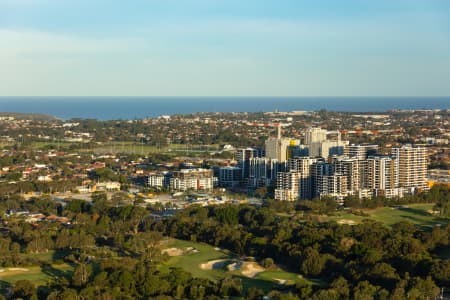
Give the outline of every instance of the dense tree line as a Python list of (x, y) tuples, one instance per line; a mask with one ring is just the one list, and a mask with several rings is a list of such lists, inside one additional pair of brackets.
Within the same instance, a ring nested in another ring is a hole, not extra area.
[(437, 254), (449, 246), (450, 225), (443, 228), (436, 227), (429, 231), (420, 230), (408, 222), (400, 222), (389, 228), (382, 224), (368, 220), (362, 224), (353, 226), (336, 224), (332, 222), (323, 224), (285, 218), (275, 215), (273, 210), (265, 207), (258, 209), (251, 206), (242, 206), (237, 209), (234, 205), (214, 208), (206, 208), (200, 207), (187, 209), (174, 219), (153, 225), (154, 230), (163, 230), (165, 234), (178, 238), (204, 242), (229, 249), (240, 255), (254, 256), (259, 259), (272, 258), (276, 263), (287, 266), (292, 270), (309, 277), (325, 278), (329, 285), (327, 289), (307, 290), (301, 287), (294, 288), (292, 292), (301, 298), (328, 299), (348, 298), (369, 299), (420, 299), (437, 295), (439, 291), (438, 286), (450, 286), (450, 261), (440, 258)]
[[(69, 226), (53, 222), (42, 222), (36, 226), (22, 221), (18, 218), (8, 218), (8, 223), (3, 225), (8, 231), (0, 236), (0, 263), (1, 267), (40, 265), (42, 270), (52, 275), (56, 272), (52, 265), (26, 254), (54, 252), (57, 260), (73, 265), (73, 270), (40, 286), (28, 281), (19, 281), (12, 285), (6, 296), (13, 298), (34, 299), (90, 299), (98, 297), (104, 299), (216, 299), (233, 296), (260, 300), (265, 293), (257, 288), (245, 289), (239, 277), (230, 277), (216, 281), (196, 278), (177, 267), (163, 273), (158, 266), (168, 258), (161, 253), (160, 243), (164, 236), (206, 243), (227, 249), (239, 256), (254, 257), (265, 266), (276, 264), (309, 278), (320, 278), (322, 285), (298, 284), (269, 292), (271, 299), (422, 299), (438, 295), (439, 287), (450, 286), (450, 261), (439, 256), (441, 252), (449, 247), (450, 225), (425, 231), (407, 222), (399, 222), (391, 227), (369, 220), (355, 226), (341, 225), (333, 222), (321, 223), (310, 221), (307, 216), (290, 217), (283, 212), (294, 210), (313, 211), (326, 211), (337, 206), (329, 199), (323, 199), (321, 207), (317, 201), (293, 203), (269, 201), (262, 207), (246, 205), (223, 205), (212, 207), (189, 207), (169, 219), (156, 221), (150, 215), (152, 209), (129, 205), (117, 205), (103, 193), (95, 193), (91, 202), (73, 199), (64, 207), (44, 197), (24, 201), (20, 199), (4, 199), (0, 201), (0, 212), (13, 203), (18, 207), (67, 217), (73, 222)], [(448, 189), (436, 186), (427, 197), (438, 204), (448, 198)]]

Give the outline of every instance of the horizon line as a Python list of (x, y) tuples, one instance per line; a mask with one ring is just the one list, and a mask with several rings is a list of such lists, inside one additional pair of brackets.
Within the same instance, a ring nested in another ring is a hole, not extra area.
[(284, 96), (280, 95), (260, 96), (257, 95), (253, 96), (243, 96), (239, 95), (227, 96), (207, 95), (195, 96), (188, 95), (184, 96), (179, 96), (167, 95), (163, 96), (157, 95), (142, 95), (138, 96), (134, 95), (32, 95), (34, 96), (26, 95), (0, 95), (0, 98), (68, 98), (83, 98), (87, 97), (94, 98), (119, 98), (123, 97), (134, 98), (389, 98), (387, 97), (394, 98), (450, 98), (450, 95), (441, 95), (437, 96), (429, 95), (422, 95), (418, 96), (408, 95), (403, 95), (399, 96), (393, 95), (378, 95), (374, 96), (362, 95), (344, 96), (340, 95), (332, 96), (334, 95), (320, 96)]

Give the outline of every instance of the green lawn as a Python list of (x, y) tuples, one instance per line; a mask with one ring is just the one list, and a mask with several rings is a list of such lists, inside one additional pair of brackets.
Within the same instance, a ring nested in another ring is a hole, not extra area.
[(20, 280), (28, 280), (34, 283), (35, 286), (44, 285), (52, 278), (65, 277), (70, 279), (74, 268), (70, 265), (65, 263), (52, 263), (64, 256), (64, 252), (54, 251), (50, 251), (45, 253), (31, 254), (22, 254), (26, 258), (30, 258), (43, 263), (42, 265), (26, 266), (16, 267), (18, 268), (8, 267), (0, 268), (1, 272), (0, 273), (0, 294), (5, 293), (9, 286)]
[[(32, 142), (30, 146), (35, 149), (44, 149), (49, 148), (58, 149), (63, 149), (75, 145), (82, 145), (79, 151), (92, 151), (100, 153), (135, 153), (140, 154), (157, 153), (161, 153), (177, 155), (182, 155), (195, 156), (201, 154), (205, 154), (212, 151), (213, 152), (218, 151), (219, 145), (195, 145), (175, 144), (171, 144), (167, 146), (154, 146), (138, 143), (134, 143), (129, 141), (117, 142), (106, 142), (94, 145), (92, 144), (86, 144), (73, 142), (55, 141), (39, 141), (37, 142)], [(1, 147), (4, 144), (0, 144)]]
[(45, 266), (41, 267), (42, 266), (21, 267), (16, 269), (14, 268), (2, 268), (3, 272), (0, 272), (0, 280), (12, 284), (19, 280), (28, 280), (32, 281), (36, 285), (42, 285), (46, 283), (49, 279), (57, 277), (66, 276), (70, 277), (72, 273), (73, 269), (71, 265), (65, 264), (57, 264)]
[(241, 278), (244, 289), (251, 287), (259, 288), (268, 291), (274, 287), (281, 285), (277, 279), (286, 280), (285, 284), (293, 284), (302, 281), (312, 284), (321, 284), (321, 280), (311, 280), (302, 278), (299, 274), (285, 271), (280, 269), (263, 271), (252, 278), (247, 277), (242, 275), (241, 271), (237, 270), (229, 272), (225, 268), (214, 270), (204, 270), (200, 268), (200, 264), (213, 260), (224, 259), (231, 261), (225, 263), (225, 267), (228, 263), (234, 262), (232, 260), (238, 257), (224, 250), (217, 250), (213, 247), (207, 244), (176, 240), (172, 240), (162, 248), (174, 248), (185, 249), (189, 247), (193, 247), (200, 251), (196, 253), (191, 253), (179, 256), (172, 257), (159, 268), (163, 272), (168, 272), (170, 267), (179, 267), (190, 273), (194, 276), (214, 280), (219, 280), (229, 276)]
[(390, 207), (386, 207), (369, 210), (361, 210), (370, 216), (359, 216), (352, 214), (349, 212), (339, 212), (336, 216), (325, 217), (325, 220), (332, 220), (345, 223), (347, 221), (352, 221), (356, 223), (360, 223), (365, 219), (370, 219), (384, 223), (389, 226), (400, 221), (408, 221), (418, 226), (426, 228), (431, 228), (437, 225), (445, 225), (450, 222), (450, 219), (443, 219), (431, 214), (430, 212), (434, 204), (411, 204), (396, 208)]
[(194, 145), (172, 144), (165, 146), (161, 147), (157, 146), (145, 145), (139, 143), (125, 142), (110, 142), (108, 143), (104, 143), (93, 148), (93, 150), (97, 152), (130, 153), (141, 153), (145, 154), (152, 153), (161, 153), (177, 155), (193, 155), (201, 153), (206, 153), (209, 151), (218, 151), (218, 145)]
[(179, 240), (173, 240), (168, 244), (166, 248), (174, 248), (185, 249), (189, 247), (193, 247), (200, 251), (196, 253), (192, 253), (180, 256), (174, 256), (170, 258), (168, 262), (161, 266), (161, 271), (168, 271), (170, 267), (179, 267), (189, 272), (196, 277), (207, 278), (213, 280), (224, 278), (225, 272), (221, 270), (203, 270), (200, 268), (200, 264), (213, 260), (222, 259), (233, 259), (232, 255), (228, 254), (224, 251), (217, 251), (213, 247), (206, 244), (196, 243)]
[(30, 146), (35, 149), (41, 149), (46, 148), (51, 146), (54, 149), (58, 149), (58, 147), (62, 148), (67, 147), (76, 143), (65, 142), (63, 141), (40, 141), (38, 142), (32, 142)]
[(53, 263), (57, 260), (63, 259), (68, 253), (67, 251), (58, 251), (50, 250), (50, 251), (43, 253), (32, 253), (22, 254), (20, 255), (26, 258), (31, 258), (40, 261), (40, 262)]

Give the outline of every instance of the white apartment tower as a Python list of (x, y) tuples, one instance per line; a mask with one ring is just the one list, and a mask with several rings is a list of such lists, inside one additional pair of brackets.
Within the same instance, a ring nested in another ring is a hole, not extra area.
[(298, 194), (299, 192), (298, 198), (302, 200), (305, 199), (312, 199), (312, 181), (311, 166), (318, 161), (314, 158), (304, 157), (296, 157), (289, 159), (288, 164), (288, 171), (293, 172), (299, 172), (299, 189)]
[(391, 153), (392, 157), (396, 159), (397, 169), (398, 169), (397, 180), (399, 187), (410, 189), (427, 189), (426, 173), (427, 175), (427, 152), (426, 148), (422, 147), (413, 147), (410, 145), (405, 145), (401, 147), (392, 148)]
[(248, 186), (254, 188), (265, 186), (270, 186), (274, 184), (276, 180), (276, 175), (278, 171), (278, 162), (276, 159), (272, 159), (265, 157), (256, 157), (249, 160), (249, 169)]
[(347, 147), (348, 156), (352, 158), (354, 158), (358, 160), (364, 160), (368, 158), (368, 156), (375, 155), (378, 151), (378, 145), (364, 144), (365, 145), (356, 144), (352, 144)]
[(350, 192), (355, 192), (361, 189), (360, 161), (355, 158), (350, 158), (343, 156), (333, 157), (333, 164), (335, 172), (344, 175), (347, 179), (347, 190)]
[(305, 133), (305, 139), (304, 143), (307, 145), (311, 145), (313, 143), (326, 141), (327, 137), (327, 130), (319, 128), (309, 128)]
[[(310, 157), (322, 157), (326, 159), (330, 156), (335, 155), (340, 155), (344, 154), (345, 148), (348, 144), (348, 141), (341, 141), (341, 135), (339, 131), (328, 131), (324, 129), (316, 128), (309, 128), (305, 133), (305, 143), (308, 147), (308, 152)], [(328, 135), (332, 135), (336, 133), (336, 137), (334, 140), (328, 139)]]
[(340, 202), (342, 201), (347, 194), (347, 176), (337, 173), (333, 175), (323, 175), (318, 178), (318, 193), (319, 197), (325, 197), (323, 196), (333, 197)]
[(279, 172), (277, 175), (277, 187), (275, 190), (275, 199), (283, 201), (294, 201), (298, 200), (299, 196), (299, 188), (300, 172)]
[(288, 157), (288, 148), (290, 145), (290, 139), (281, 137), (281, 128), (282, 127), (278, 126), (278, 131), (277, 136), (276, 138), (272, 137), (269, 137), (265, 142), (265, 156), (269, 158), (278, 160), (279, 162), (283, 162), (287, 161)]
[(395, 159), (387, 156), (372, 156), (367, 159), (366, 169), (367, 175), (367, 188), (374, 190), (387, 190), (396, 188), (398, 186), (397, 179), (398, 172)]

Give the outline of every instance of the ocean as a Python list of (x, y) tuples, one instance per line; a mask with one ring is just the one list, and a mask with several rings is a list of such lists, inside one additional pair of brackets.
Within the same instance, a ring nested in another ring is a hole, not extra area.
[(73, 118), (89, 118), (101, 120), (128, 119), (138, 119), (163, 115), (186, 114), (198, 112), (256, 112), (281, 111), (317, 111), (323, 109), (330, 111), (369, 112), (381, 112), (394, 109), (450, 109), (450, 97), (319, 97), (0, 97), (0, 112), (42, 113), (52, 115), (65, 120)]

